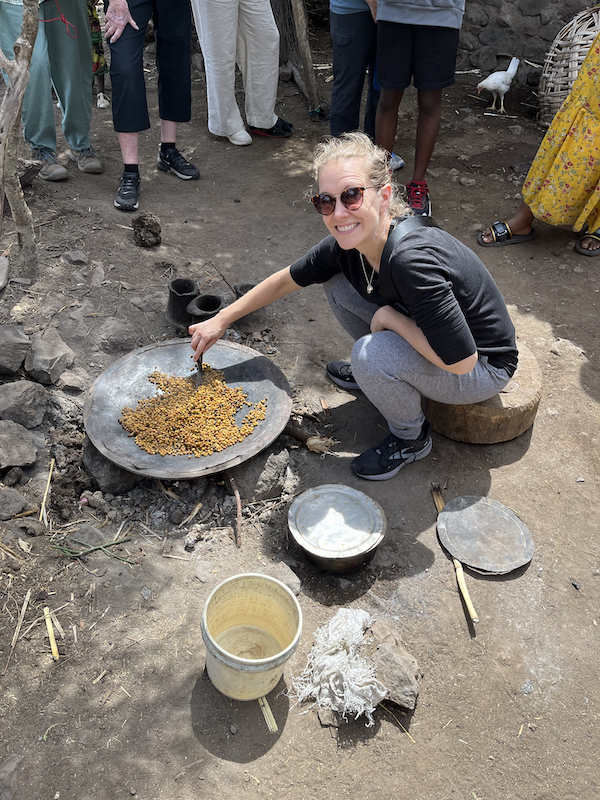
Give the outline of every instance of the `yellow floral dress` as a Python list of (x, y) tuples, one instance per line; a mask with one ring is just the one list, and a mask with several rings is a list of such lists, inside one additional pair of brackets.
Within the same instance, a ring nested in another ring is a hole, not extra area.
[(575, 231), (580, 231), (587, 225), (590, 232), (600, 229), (600, 33), (594, 41), (586, 58), (583, 63), (569, 95), (555, 116), (541, 144), (532, 164), (523, 187), (523, 198), (536, 218), (553, 225), (572, 225)]

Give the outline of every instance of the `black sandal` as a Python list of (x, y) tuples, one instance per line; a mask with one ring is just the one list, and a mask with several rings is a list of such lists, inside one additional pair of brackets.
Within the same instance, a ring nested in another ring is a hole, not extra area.
[(483, 238), (485, 231), (478, 234), (477, 240), (478, 244), (484, 247), (496, 247), (511, 244), (518, 244), (537, 238), (537, 233), (532, 229), (529, 234), (518, 235), (514, 235), (506, 222), (496, 221), (489, 226), (493, 237), (493, 242), (486, 242)]

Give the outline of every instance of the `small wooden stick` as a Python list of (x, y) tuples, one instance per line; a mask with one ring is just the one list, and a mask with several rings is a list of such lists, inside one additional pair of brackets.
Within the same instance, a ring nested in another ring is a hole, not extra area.
[(278, 727), (275, 719), (266, 697), (263, 696), (258, 698), (258, 702), (266, 722), (268, 728), (271, 733), (275, 733), (278, 732)]
[[(472, 603), (465, 579), (462, 564), (452, 555), (452, 559), (455, 570), (458, 586), (466, 605), (470, 617), (473, 623), (479, 622), (478, 616)], [(432, 484), (432, 494), (438, 514), (441, 512), (445, 505), (439, 484)]]
[(13, 551), (8, 547), (1, 542), (0, 543), (0, 550), (1, 550), (17, 561), (21, 561), (22, 562), (27, 560), (19, 554), (18, 554)]
[(44, 607), (43, 611), (48, 633), (53, 659), (57, 662), (59, 659), (59, 654), (54, 632), (49, 607)]
[(46, 502), (50, 487), (51, 478), (55, 462), (55, 458), (52, 458), (46, 487), (40, 511), (39, 521), (42, 521), (45, 517), (45, 508)]
[(240, 494), (234, 479), (229, 470), (225, 470), (224, 475), (236, 500), (236, 510), (237, 508), (236, 520), (235, 543), (238, 548), (241, 548), (242, 540), (242, 511)]
[(31, 595), (31, 589), (29, 589), (25, 597), (13, 637), (9, 654), (5, 667), (2, 673), (4, 675), (7, 671), (9, 662), (18, 639), (20, 631), (26, 611)]

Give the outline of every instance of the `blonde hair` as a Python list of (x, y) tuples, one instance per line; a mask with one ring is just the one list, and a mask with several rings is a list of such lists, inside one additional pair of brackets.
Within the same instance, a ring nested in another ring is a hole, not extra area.
[(371, 139), (365, 134), (360, 132), (343, 133), (340, 137), (332, 137), (318, 145), (313, 156), (312, 172), (314, 179), (318, 181), (320, 170), (331, 161), (345, 161), (351, 159), (356, 159), (361, 161), (373, 186), (381, 188), (387, 184), (392, 185), (392, 195), (389, 208), (390, 217), (403, 217), (411, 215), (410, 207), (398, 196), (397, 189), (392, 180), (392, 172), (389, 166), (389, 155), (387, 151), (373, 143)]

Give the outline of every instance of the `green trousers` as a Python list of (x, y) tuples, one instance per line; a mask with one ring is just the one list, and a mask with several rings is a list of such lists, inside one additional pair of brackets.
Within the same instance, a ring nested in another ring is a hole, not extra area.
[[(52, 91), (53, 86), (60, 103), (63, 133), (70, 147), (76, 151), (90, 147), (89, 135), (92, 111), (92, 70), (93, 56), (86, 0), (60, 0), (60, 11), (69, 25), (60, 19), (56, 3), (46, 0), (40, 4), (40, 21), (30, 68), (30, 79), (25, 92), (22, 113), (25, 140), (34, 148), (45, 147), (55, 152), (57, 147), (54, 106)], [(21, 31), (22, 17), (22, 6), (0, 1), (0, 46), (8, 58), (14, 58), (13, 46)]]

